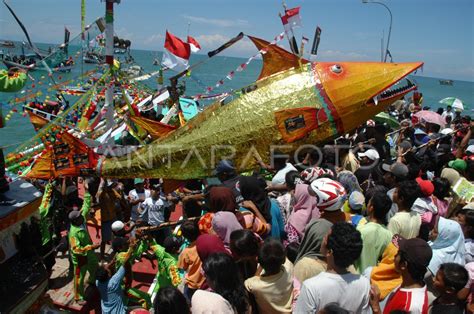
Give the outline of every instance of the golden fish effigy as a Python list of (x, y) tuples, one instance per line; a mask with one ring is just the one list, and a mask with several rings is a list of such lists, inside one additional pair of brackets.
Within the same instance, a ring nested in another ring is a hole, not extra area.
[[(208, 107), (185, 125), (169, 133), (129, 155), (118, 158), (104, 158), (100, 160), (97, 169), (98, 175), (105, 177), (125, 178), (148, 177), (175, 179), (185, 179), (209, 176), (214, 166), (222, 158), (231, 157), (240, 171), (248, 169), (254, 164), (253, 155), (258, 154), (264, 159), (268, 158), (272, 146), (279, 145), (279, 149), (285, 152), (293, 151), (303, 144), (317, 144), (352, 130), (385, 109), (389, 105), (414, 89), (415, 85), (410, 82), (402, 86), (401, 80), (424, 64), (421, 62), (405, 63), (349, 62), (311, 62), (301, 59), (279, 47), (257, 38), (250, 37), (259, 50), (266, 47), (266, 52), (263, 56), (263, 68), (257, 81), (238, 98), (226, 104), (216, 103)], [(396, 89), (389, 89), (396, 84)]]

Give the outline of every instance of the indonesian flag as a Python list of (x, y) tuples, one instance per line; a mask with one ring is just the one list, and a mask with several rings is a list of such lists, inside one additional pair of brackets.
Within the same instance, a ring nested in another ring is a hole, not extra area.
[(197, 41), (197, 40), (190, 36), (187, 37), (187, 42), (190, 46), (191, 50), (193, 53), (198, 52), (201, 48), (201, 47)]
[(285, 15), (281, 16), (281, 19), (286, 33), (289, 33), (293, 27), (300, 27), (301, 25), (301, 21), (299, 13), (300, 7), (296, 7), (291, 9), (285, 10)]
[(173, 69), (178, 72), (184, 71), (189, 67), (188, 63), (191, 51), (190, 44), (184, 42), (167, 31), (166, 34), (166, 38), (164, 46), (165, 49), (163, 55), (162, 64), (168, 68)]

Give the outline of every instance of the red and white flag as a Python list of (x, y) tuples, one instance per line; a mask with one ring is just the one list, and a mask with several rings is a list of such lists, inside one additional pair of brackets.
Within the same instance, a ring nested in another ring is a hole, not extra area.
[(196, 39), (190, 36), (187, 37), (187, 42), (190, 46), (191, 50), (193, 53), (198, 52), (201, 48), (200, 44), (198, 43)]
[(189, 66), (189, 59), (191, 51), (190, 44), (184, 42), (180, 39), (167, 31), (166, 36), (164, 47), (165, 49), (163, 53), (162, 65), (179, 72), (186, 70)]
[(299, 13), (300, 7), (296, 7), (291, 9), (285, 10), (285, 15), (281, 16), (281, 19), (286, 33), (290, 32), (293, 27), (300, 27), (301, 25), (301, 19)]

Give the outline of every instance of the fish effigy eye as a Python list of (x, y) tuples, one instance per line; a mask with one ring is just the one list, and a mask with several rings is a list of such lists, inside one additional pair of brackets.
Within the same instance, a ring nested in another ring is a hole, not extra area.
[(330, 68), (332, 72), (337, 73), (337, 74), (342, 72), (342, 67), (338, 64), (334, 64), (336, 65), (331, 66), (331, 68)]

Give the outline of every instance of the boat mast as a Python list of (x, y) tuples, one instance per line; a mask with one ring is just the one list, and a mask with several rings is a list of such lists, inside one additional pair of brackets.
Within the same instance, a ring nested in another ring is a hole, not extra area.
[[(114, 3), (120, 3), (120, 0), (105, 0), (106, 8), (105, 14), (106, 26), (105, 30), (106, 48), (106, 62), (109, 66), (110, 78), (112, 82), (112, 77), (114, 57), (114, 50), (113, 46), (114, 42)], [(106, 110), (105, 116), (107, 129), (110, 129), (113, 125), (114, 121), (113, 116), (114, 103), (113, 105), (114, 88), (113, 84), (108, 83), (106, 88), (105, 99), (105, 103), (104, 107)]]
[(81, 0), (81, 45), (81, 54), (82, 58), (81, 63), (81, 76), (83, 79), (84, 75), (84, 54), (85, 34), (85, 0)]

